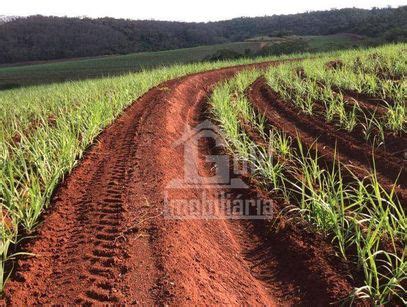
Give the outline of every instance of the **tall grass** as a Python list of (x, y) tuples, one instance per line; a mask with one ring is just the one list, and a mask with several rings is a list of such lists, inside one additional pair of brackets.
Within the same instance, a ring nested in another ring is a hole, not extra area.
[[(277, 68), (272, 68), (266, 74), (267, 81), (271, 88), (279, 94), (278, 95), (288, 102), (292, 102), (297, 108), (306, 114), (311, 115), (318, 113), (323, 116), (327, 122), (336, 124), (343, 129), (349, 132), (353, 131), (357, 126), (361, 127), (366, 134), (368, 126), (369, 128), (373, 122), (376, 126), (369, 133), (371, 139), (381, 137), (381, 131), (387, 131), (400, 134), (406, 132), (407, 122), (407, 111), (405, 97), (401, 97), (392, 103), (383, 102), (383, 106), (386, 110), (385, 116), (378, 116), (378, 114), (369, 110), (365, 110), (357, 103), (353, 99), (345, 98), (341, 91), (338, 92), (334, 90), (334, 86), (340, 86), (338, 82), (325, 81), (330, 79), (324, 79), (325, 74), (339, 74), (338, 72), (328, 73), (326, 68), (321, 64), (322, 69), (325, 73), (315, 77), (315, 62), (326, 62), (327, 60), (314, 61), (309, 60), (299, 64), (282, 65)], [(343, 81), (343, 76), (348, 75), (348, 71), (343, 71), (338, 78)], [(298, 74), (303, 70), (308, 77), (304, 78)], [(319, 109), (315, 108), (317, 103), (319, 103)], [(322, 106), (323, 112), (320, 111)], [(364, 93), (362, 89), (360, 93)]]
[[(405, 77), (407, 74), (407, 57), (405, 52), (406, 44), (396, 44), (364, 51), (347, 51), (336, 57), (337, 67), (333, 68), (326, 64), (333, 58), (325, 57), (315, 60), (307, 60), (302, 63), (301, 67), (308, 79), (320, 83), (331, 92), (333, 88), (352, 92), (374, 98), (386, 109), (386, 114), (384, 119), (380, 119), (378, 122), (382, 128), (391, 131), (405, 133), (407, 128), (407, 81)], [(359, 109), (357, 113), (361, 113)]]
[[(252, 175), (257, 177), (265, 186), (282, 195), (293, 204), (290, 211), (298, 214), (312, 225), (336, 246), (339, 256), (354, 263), (358, 270), (364, 277), (364, 284), (360, 285), (350, 294), (349, 299), (369, 299), (373, 305), (385, 304), (396, 300), (407, 303), (403, 286), (406, 278), (406, 252), (405, 245), (407, 220), (402, 206), (393, 191), (387, 191), (380, 185), (374, 170), (369, 178), (359, 179), (355, 174), (352, 181), (343, 179), (343, 173), (353, 174), (335, 159), (332, 169), (321, 168), (317, 151), (307, 151), (299, 139), (293, 140), (271, 126), (269, 135), (264, 130), (264, 118), (256, 114), (245, 97), (244, 90), (258, 76), (258, 72), (245, 72), (234, 79), (220, 85), (215, 89), (211, 98), (212, 111), (215, 119), (218, 123), (231, 153), (235, 155), (241, 160), (249, 163), (254, 171)], [(263, 140), (254, 142), (242, 124), (242, 119), (250, 119), (251, 126)], [(245, 114), (250, 116), (245, 118)]]

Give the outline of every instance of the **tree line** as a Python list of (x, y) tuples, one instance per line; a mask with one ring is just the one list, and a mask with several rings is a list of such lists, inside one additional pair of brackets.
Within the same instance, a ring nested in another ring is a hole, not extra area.
[(370, 10), (352, 8), (336, 10), (310, 12), (290, 15), (279, 15), (251, 18), (244, 17), (220, 22), (196, 23), (176, 22), (145, 20), (131, 20), (107, 18), (92, 19), (88, 18), (79, 18), (35, 16), (5, 19), (0, 24), (0, 63), (11, 63), (27, 61), (46, 60), (118, 54), (125, 54), (135, 52), (155, 51), (191, 47), (202, 45), (241, 41), (258, 36), (311, 35), (325, 35), (346, 32), (364, 35), (387, 41), (407, 41), (407, 6), (396, 8), (374, 8)]

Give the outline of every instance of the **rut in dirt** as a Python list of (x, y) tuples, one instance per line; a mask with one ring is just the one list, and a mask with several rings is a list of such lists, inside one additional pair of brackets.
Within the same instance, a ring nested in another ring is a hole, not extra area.
[[(163, 218), (164, 190), (171, 180), (181, 177), (185, 161), (182, 148), (172, 146), (191, 125), (195, 125), (201, 116), (204, 104), (213, 87), (220, 81), (231, 77), (244, 67), (235, 67), (193, 75), (166, 82), (151, 90), (135, 102), (110, 126), (101, 135), (78, 166), (59, 189), (35, 239), (25, 244), (25, 250), (37, 256), (18, 260), (16, 272), (6, 288), (6, 302), (17, 305), (58, 303), (63, 304), (77, 303), (84, 304), (111, 303), (136, 304), (268, 304), (313, 304), (323, 305), (343, 298), (352, 288), (345, 268), (338, 264), (332, 247), (321, 239), (288, 223), (281, 232), (267, 237), (263, 228), (250, 222), (220, 220), (171, 220)], [(199, 165), (201, 173), (210, 173), (209, 166), (196, 160), (190, 162)], [(172, 197), (198, 194), (198, 190), (180, 192)], [(197, 178), (198, 187), (207, 184), (204, 178)], [(216, 197), (216, 191), (209, 190), (207, 194)]]
[[(263, 76), (255, 81), (248, 90), (249, 99), (259, 113), (263, 114), (267, 117), (269, 124), (281, 130), (294, 139), (299, 137), (304, 145), (308, 148), (314, 148), (318, 147), (318, 151), (323, 161), (329, 166), (335, 157), (350, 168), (355, 175), (362, 179), (370, 174), (374, 167), (375, 167), (378, 178), (382, 185), (390, 191), (393, 187), (394, 183), (397, 182), (396, 191), (403, 205), (407, 206), (407, 161), (400, 157), (380, 148), (373, 151), (372, 147), (357, 136), (339, 129), (333, 125), (326, 123), (323, 117), (315, 115), (311, 116), (301, 113), (289, 102), (282, 101), (278, 96), (268, 85)], [(373, 167), (372, 160), (376, 161)]]

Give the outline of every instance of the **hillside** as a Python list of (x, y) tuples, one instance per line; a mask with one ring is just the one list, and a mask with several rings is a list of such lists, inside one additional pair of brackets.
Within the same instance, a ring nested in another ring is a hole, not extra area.
[(225, 21), (204, 23), (191, 23), (145, 20), (130, 20), (107, 18), (96, 19), (35, 16), (13, 19), (0, 25), (0, 63), (13, 63), (26, 61), (47, 60), (82, 57), (166, 50), (241, 41), (258, 36), (311, 35), (326, 35), (346, 32), (364, 35), (375, 38), (380, 41), (404, 41), (407, 37), (407, 5), (396, 9), (388, 8), (367, 10), (354, 8), (348, 9), (312, 12), (288, 15), (276, 15), (265, 17), (247, 18), (243, 17)]
[(30, 85), (59, 82), (125, 74), (167, 65), (182, 64), (204, 61), (212, 61), (253, 57), (260, 56), (277, 55), (308, 51), (313, 52), (362, 47), (372, 43), (367, 37), (347, 34), (337, 34), (324, 36), (305, 36), (299, 37), (295, 36), (276, 38), (258, 37), (242, 42), (237, 42), (162, 51), (134, 53), (125, 55), (114, 55), (101, 57), (47, 61), (38, 61), (15, 64), (4, 64), (0, 66), (0, 90)]

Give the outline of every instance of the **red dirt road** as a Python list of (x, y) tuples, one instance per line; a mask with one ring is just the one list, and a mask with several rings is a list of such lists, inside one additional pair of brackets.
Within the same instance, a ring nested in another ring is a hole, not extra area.
[[(174, 142), (181, 138), (186, 128), (199, 122), (207, 95), (216, 83), (231, 76), (242, 68), (230, 68), (185, 77), (167, 82), (151, 90), (129, 107), (117, 121), (103, 132), (98, 141), (88, 152), (79, 165), (58, 190), (50, 210), (38, 230), (37, 237), (23, 248), (37, 256), (19, 260), (16, 271), (6, 289), (6, 303), (15, 305), (38, 304), (94, 304), (107, 303), (175, 305), (200, 304), (245, 304), (278, 305), (305, 304), (324, 305), (344, 297), (353, 287), (346, 277), (346, 267), (338, 262), (331, 247), (317, 236), (299, 229), (287, 222), (278, 233), (265, 235), (263, 223), (223, 220), (170, 220), (163, 217), (164, 191), (170, 180), (183, 177), (184, 152), (182, 147), (173, 147)], [(200, 161), (188, 161), (198, 165), (201, 174), (210, 174), (211, 167)], [(198, 189), (171, 194), (173, 198), (198, 194)], [(206, 177), (198, 177), (196, 183), (198, 187), (205, 185)], [(216, 194), (209, 190), (208, 197)]]

